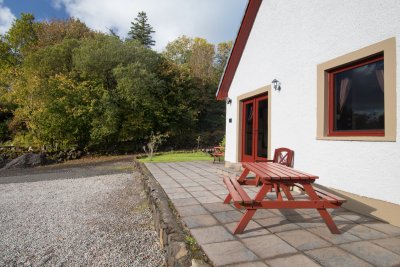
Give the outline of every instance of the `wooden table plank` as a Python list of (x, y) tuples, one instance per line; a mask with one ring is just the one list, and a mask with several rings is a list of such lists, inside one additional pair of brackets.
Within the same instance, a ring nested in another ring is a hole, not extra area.
[(284, 169), (286, 170), (295, 172), (300, 175), (304, 178), (311, 179), (309, 178), (314, 179), (318, 179), (318, 176), (314, 175), (295, 169), (279, 164), (275, 163), (274, 166), (278, 168)]
[(296, 179), (303, 179), (304, 177), (300, 174), (290, 170), (288, 170), (289, 168), (287, 167), (284, 169), (279, 168), (276, 166), (281, 164), (268, 164), (267, 166), (263, 166), (261, 165), (260, 167), (268, 168), (270, 170), (277, 173), (280, 173), (283, 178), (281, 178), (287, 180)]
[(311, 179), (313, 180), (318, 179), (318, 176), (313, 175), (276, 163), (268, 162), (258, 162), (256, 163), (242, 163), (243, 167), (248, 169), (253, 172), (261, 178), (275, 180), (281, 179), (282, 180), (289, 180), (293, 179), (297, 180), (306, 179), (308, 180)]
[(268, 169), (264, 168), (262, 168), (264, 167), (258, 164), (260, 163), (249, 163), (248, 165), (248, 169), (256, 174), (260, 176), (260, 178), (265, 178), (267, 177), (271, 179), (281, 179), (285, 177), (280, 175)]

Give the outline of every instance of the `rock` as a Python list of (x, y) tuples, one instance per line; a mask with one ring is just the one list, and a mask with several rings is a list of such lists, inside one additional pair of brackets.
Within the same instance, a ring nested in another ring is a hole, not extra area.
[(185, 261), (188, 254), (188, 252), (186, 248), (186, 244), (183, 242), (175, 242), (171, 244), (170, 244), (167, 250), (168, 264), (170, 266), (186, 266), (178, 263), (181, 261)]
[(1, 155), (0, 156), (0, 168), (4, 167), (7, 163), (8, 161), (6, 157)]
[(45, 165), (47, 162), (46, 158), (44, 154), (40, 154), (28, 153), (14, 159), (5, 165), (3, 169), (9, 169), (26, 168), (38, 166), (43, 165)]

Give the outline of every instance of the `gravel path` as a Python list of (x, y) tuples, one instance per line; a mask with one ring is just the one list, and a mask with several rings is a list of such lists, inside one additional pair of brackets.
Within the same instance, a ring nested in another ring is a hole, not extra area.
[(154, 230), (150, 212), (141, 184), (136, 175), (125, 171), (124, 173), (57, 180), (49, 180), (37, 182), (0, 184), (0, 266), (160, 266), (163, 262), (163, 255), (160, 249), (157, 235)]

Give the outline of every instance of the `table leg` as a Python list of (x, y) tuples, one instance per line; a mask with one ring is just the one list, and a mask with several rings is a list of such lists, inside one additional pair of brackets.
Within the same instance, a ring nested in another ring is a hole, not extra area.
[(225, 199), (223, 203), (225, 204), (229, 204), (232, 198), (230, 194), (228, 192), (228, 194)]
[(235, 230), (234, 229), (234, 234), (238, 234), (242, 233), (255, 213), (256, 211), (256, 209), (247, 209), (245, 213), (242, 217)]
[(330, 230), (332, 234), (340, 234), (340, 230), (337, 227), (335, 223), (332, 218), (328, 212), (325, 208), (321, 209), (317, 209), (321, 216), (324, 220), (326, 224)]
[(279, 201), (283, 201), (282, 195), (281, 194), (280, 189), (277, 183), (274, 183), (274, 187), (276, 194), (277, 198)]
[(249, 173), (250, 172), (249, 169), (245, 168), (247, 169), (244, 169), (244, 170), (238, 179), (238, 181), (239, 183), (244, 182), (244, 181)]
[(273, 185), (269, 184), (263, 183), (263, 184), (260, 189), (260, 190), (256, 195), (254, 199), (255, 201), (260, 202), (264, 199), (265, 195), (271, 190), (272, 186)]
[(290, 192), (290, 191), (289, 187), (283, 184), (280, 184), (280, 186), (284, 192), (288, 200), (294, 200), (293, 196), (292, 195)]
[[(255, 208), (248, 208), (242, 217), (235, 230), (234, 229), (234, 234), (238, 234), (242, 233), (255, 213), (257, 209)], [(263, 184), (259, 191), (256, 195), (254, 199), (254, 201), (261, 202), (264, 198), (267, 193), (271, 190), (272, 185), (268, 184)]]
[[(321, 216), (324, 220), (327, 226), (330, 230), (332, 234), (340, 234), (340, 232), (332, 218), (328, 212), (325, 208), (319, 208), (317, 209)], [(313, 200), (319, 200), (319, 198), (317, 194), (315, 193), (314, 189), (311, 184), (302, 184), (304, 189), (312, 201)]]

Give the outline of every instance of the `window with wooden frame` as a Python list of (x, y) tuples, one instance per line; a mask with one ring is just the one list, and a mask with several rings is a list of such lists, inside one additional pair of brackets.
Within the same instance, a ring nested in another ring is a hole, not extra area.
[(396, 141), (397, 118), (396, 93), (396, 77), (397, 73), (396, 54), (396, 38), (390, 38), (338, 57), (317, 65), (317, 139), (321, 140), (384, 141)]
[(329, 96), (329, 127), (328, 136), (384, 136), (384, 118), (385, 114), (384, 105), (384, 55), (381, 53), (328, 71)]

